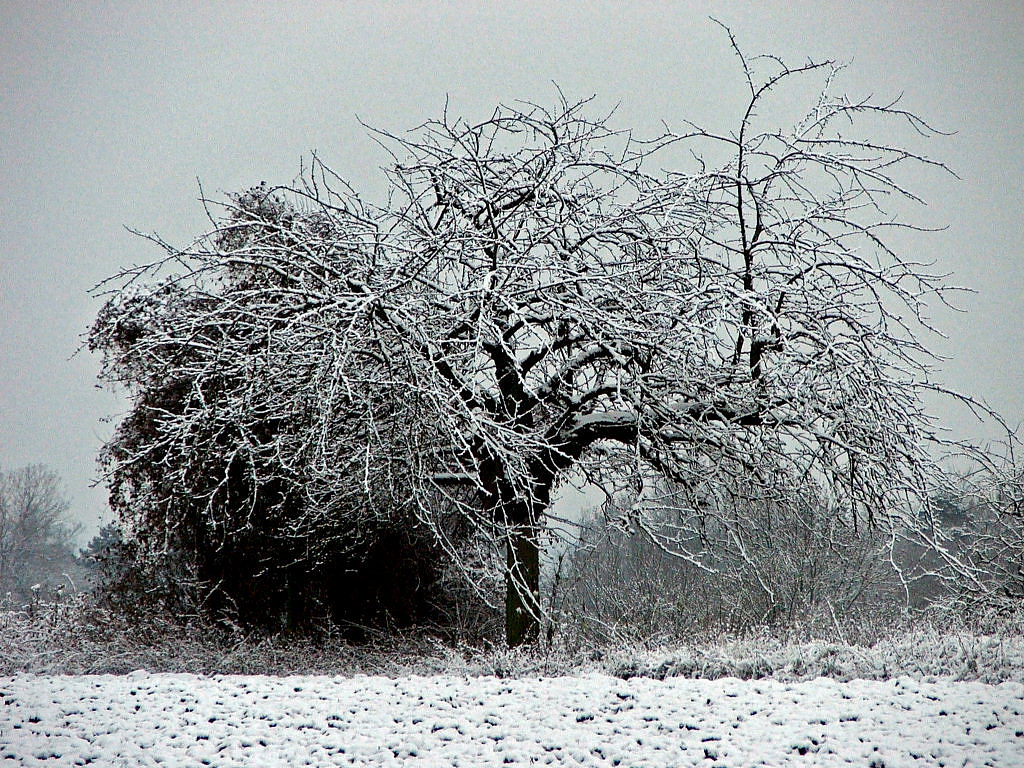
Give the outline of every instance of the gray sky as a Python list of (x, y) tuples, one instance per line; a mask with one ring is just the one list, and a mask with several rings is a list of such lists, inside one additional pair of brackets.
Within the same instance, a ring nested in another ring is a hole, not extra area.
[[(119, 267), (154, 256), (151, 246), (125, 232), (126, 224), (182, 244), (204, 228), (196, 177), (208, 193), (235, 191), (258, 182), (291, 182), (311, 149), (361, 189), (378, 190), (376, 168), (387, 161), (356, 120), (398, 131), (439, 114), (448, 95), (451, 113), (482, 118), (498, 100), (552, 100), (554, 80), (572, 96), (596, 95), (600, 107), (619, 105), (616, 123), (643, 129), (687, 119), (730, 130), (743, 80), (722, 31), (707, 19), (709, 13), (730, 26), (747, 52), (852, 61), (840, 85), (853, 97), (904, 95), (904, 105), (955, 136), (928, 141), (926, 151), (954, 168), (963, 180), (925, 177), (923, 223), (949, 226), (944, 232), (909, 239), (905, 243), (978, 292), (961, 300), (967, 313), (938, 317), (949, 338), (933, 346), (949, 356), (942, 378), (950, 386), (985, 398), (1015, 424), (1024, 421), (1024, 253), (1024, 2), (742, 2), (292, 3), (0, 2), (0, 467), (44, 462), (63, 476), (75, 515), (91, 529), (106, 516), (103, 489), (90, 488), (96, 453), (125, 403), (95, 388), (96, 361), (87, 353), (72, 357), (100, 304), (86, 291)], [(959, 437), (981, 433), (964, 413), (940, 411)]]

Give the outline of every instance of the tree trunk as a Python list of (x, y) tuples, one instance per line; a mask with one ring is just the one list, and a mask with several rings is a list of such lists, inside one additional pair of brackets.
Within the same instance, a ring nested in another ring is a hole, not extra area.
[(488, 488), (494, 520), (505, 520), (506, 550), (506, 642), (512, 648), (527, 645), (536, 645), (540, 639), (541, 612), (540, 597), (540, 552), (544, 515), (550, 503), (551, 491), (555, 476), (556, 463), (542, 456), (532, 460), (530, 483), (523, 489), (499, 480), (507, 474), (492, 467), (482, 477), (484, 488)]
[(534, 645), (539, 641), (540, 629), (540, 594), (539, 531), (536, 524), (527, 523), (514, 526), (508, 530), (506, 584), (506, 637), (508, 646)]

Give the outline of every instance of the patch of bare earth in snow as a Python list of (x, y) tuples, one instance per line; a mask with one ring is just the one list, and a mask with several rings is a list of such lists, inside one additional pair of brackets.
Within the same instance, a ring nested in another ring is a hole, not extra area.
[(619, 679), (604, 675), (521, 679), (430, 677), (224, 676), (136, 673), (125, 676), (21, 676), (0, 678), (0, 762), (14, 766), (151, 765), (196, 766), (392, 765), (453, 766), (529, 765), (656, 766), (850, 765), (863, 766), (1024, 766), (1024, 684), (911, 680), (837, 682), (826, 678), (790, 683), (774, 680)]

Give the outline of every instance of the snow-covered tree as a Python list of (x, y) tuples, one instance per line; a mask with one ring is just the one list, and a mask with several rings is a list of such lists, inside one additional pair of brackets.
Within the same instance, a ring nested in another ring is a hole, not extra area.
[[(172, 251), (170, 259), (185, 270), (144, 286), (145, 269), (129, 274), (101, 311), (90, 336), (90, 347), (104, 355), (103, 377), (124, 387), (132, 404), (101, 456), (110, 491), (110, 502), (144, 573), (175, 573), (175, 606), (201, 604), (215, 614), (226, 613), (246, 623), (294, 627), (325, 616), (364, 623), (375, 618), (401, 622), (424, 618), (440, 566), (434, 541), (405, 520), (410, 508), (377, 497), (386, 490), (385, 466), (363, 471), (362, 454), (382, 432), (373, 422), (396, 396), (376, 384), (359, 398), (336, 397), (339, 335), (344, 332), (349, 239), (367, 228), (355, 217), (298, 210), (263, 184), (233, 197), (217, 231), (196, 250)], [(372, 364), (351, 344), (344, 350), (370, 372)], [(371, 400), (385, 404), (364, 413)]]
[[(367, 204), (318, 160), (291, 189), (256, 188), (211, 214), (214, 231), (184, 249), (167, 246), (167, 258), (120, 274), (92, 335), (92, 345), (106, 354), (106, 378), (126, 384), (137, 406), (106, 451), (115, 493), (129, 512), (143, 496), (151, 514), (135, 523), (157, 530), (176, 525), (167, 502), (182, 488), (195, 496), (206, 535), (227, 539), (252, 529), (285, 532), (304, 547), (359, 546), (353, 533), (400, 509), (435, 536), (467, 573), (479, 562), (466, 542), (483, 540), (505, 552), (507, 640), (512, 646), (538, 638), (540, 552), (558, 485), (570, 477), (613, 493), (627, 483), (639, 497), (669, 487), (687, 522), (714, 515), (731, 520), (744, 498), (781, 500), (812, 492), (841, 525), (873, 524), (894, 533), (913, 525), (932, 496), (936, 466), (929, 445), (938, 441), (921, 398), (932, 390), (926, 335), (928, 302), (945, 302), (945, 285), (917, 257), (900, 255), (890, 236), (913, 227), (900, 217), (917, 198), (899, 178), (904, 166), (943, 167), (870, 131), (928, 137), (933, 129), (897, 103), (854, 101), (832, 92), (838, 68), (829, 62), (791, 67), (774, 58), (739, 57), (749, 91), (731, 132), (688, 125), (646, 142), (590, 113), (590, 102), (502, 106), (480, 123), (442, 116), (407, 134), (377, 133), (392, 155), (387, 203)], [(659, 504), (635, 504), (613, 520), (673, 550), (672, 527)], [(810, 83), (817, 95), (793, 125), (781, 129), (769, 121), (779, 94), (806, 93)], [(744, 523), (740, 518), (727, 529), (739, 552), (743, 551)], [(225, 474), (196, 466), (213, 456)], [(227, 497), (242, 516), (221, 515)]]

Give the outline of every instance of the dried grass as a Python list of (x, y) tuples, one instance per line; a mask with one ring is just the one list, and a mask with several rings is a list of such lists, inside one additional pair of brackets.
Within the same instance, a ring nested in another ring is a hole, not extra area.
[(0, 674), (122, 674), (137, 670), (207, 674), (454, 675), (514, 677), (603, 673), (626, 678), (634, 676), (797, 680), (825, 676), (842, 680), (945, 677), (986, 682), (1024, 681), (1024, 609), (1011, 614), (976, 616), (969, 621), (957, 616), (937, 614), (922, 617), (868, 643), (852, 643), (815, 635), (809, 630), (768, 631), (743, 637), (722, 636), (683, 643), (632, 642), (627, 639), (594, 648), (562, 641), (543, 649), (515, 650), (494, 646), (475, 647), (449, 645), (425, 633), (375, 635), (367, 642), (355, 646), (329, 627), (312, 637), (253, 635), (235, 628), (149, 616), (132, 620), (95, 605), (85, 594), (0, 612)]

